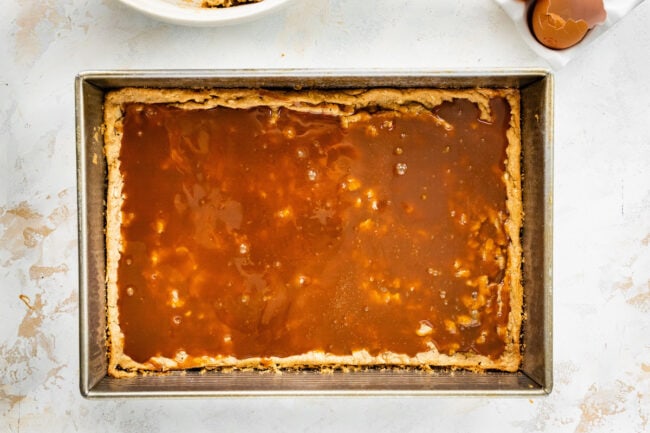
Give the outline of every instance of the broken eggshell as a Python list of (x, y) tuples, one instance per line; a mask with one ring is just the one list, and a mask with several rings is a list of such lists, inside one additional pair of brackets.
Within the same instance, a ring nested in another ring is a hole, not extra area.
[(607, 15), (602, 0), (537, 0), (533, 5), (532, 13), (530, 17), (530, 23), (534, 35), (538, 41), (547, 47), (554, 49), (563, 49), (568, 48), (580, 42), (591, 28), (605, 21)]

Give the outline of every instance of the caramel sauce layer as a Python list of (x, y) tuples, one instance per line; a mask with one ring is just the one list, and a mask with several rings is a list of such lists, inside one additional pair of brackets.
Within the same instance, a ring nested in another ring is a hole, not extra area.
[(504, 352), (510, 297), (504, 279), (508, 241), (504, 227), (507, 216), (504, 176), (510, 107), (505, 99), (495, 98), (490, 101), (491, 121), (482, 120), (477, 105), (461, 99), (443, 103), (437, 109), (416, 114), (382, 111), (364, 113), (344, 127), (338, 117), (271, 108), (186, 110), (159, 104), (126, 104), (120, 160), (123, 179), (122, 250), (118, 270), (119, 325), (124, 335), (124, 353), (140, 363), (158, 355), (173, 359), (180, 351), (194, 356), (283, 357), (317, 351), (343, 356), (365, 348), (372, 356), (387, 352), (414, 355), (434, 347), (442, 353), (470, 352), (496, 359)]

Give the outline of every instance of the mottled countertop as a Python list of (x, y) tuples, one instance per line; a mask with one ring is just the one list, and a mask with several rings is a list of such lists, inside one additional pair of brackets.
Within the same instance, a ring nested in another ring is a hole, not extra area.
[(587, 47), (580, 55), (555, 73), (554, 316), (554, 389), (549, 396), (531, 398), (511, 397), (343, 398), (147, 399), (85, 400), (79, 393), (78, 298), (74, 88), (75, 75), (83, 70), (163, 68), (394, 68), (435, 69), (520, 67), (549, 67), (521, 39), (512, 22), (494, 1), (304, 0), (258, 21), (226, 28), (186, 28), (156, 22), (134, 12), (114, 0), (45, 0), (4, 3), (0, 23), (0, 318), (0, 432), (218, 431), (288, 431), (364, 431), (635, 432), (650, 431), (650, 58), (650, 2), (644, 2)]

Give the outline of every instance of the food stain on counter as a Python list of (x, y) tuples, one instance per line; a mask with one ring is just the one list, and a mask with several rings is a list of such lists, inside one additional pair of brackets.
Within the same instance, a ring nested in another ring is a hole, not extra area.
[(0, 396), (9, 403), (9, 410), (27, 397), (19, 386), (34, 376), (36, 372), (33, 364), (38, 357), (41, 345), (52, 359), (54, 344), (50, 342), (40, 330), (44, 317), (43, 309), (44, 303), (40, 294), (36, 296), (33, 302), (27, 295), (21, 294), (18, 298), (28, 307), (26, 313), (18, 327), (17, 338), (12, 344), (0, 345), (0, 359), (5, 360), (5, 365), (0, 365), (0, 374), (3, 378), (3, 384), (0, 388)]
[(650, 242), (650, 233), (638, 242), (633, 242), (629, 249), (631, 253), (626, 257), (621, 257), (622, 270), (619, 280), (615, 280), (610, 289), (609, 299), (615, 296), (623, 298), (627, 304), (644, 313), (650, 312), (650, 279), (648, 279), (644, 272), (650, 265), (650, 257), (647, 253)]
[(32, 265), (29, 269), (29, 275), (32, 280), (42, 279), (51, 276), (56, 273), (65, 273), (69, 270), (66, 264), (62, 264), (55, 266), (44, 266)]
[(12, 208), (0, 208), (0, 242), (3, 246), (5, 251), (10, 253), (10, 257), (2, 263), (6, 267), (13, 262), (23, 257), (26, 249), (32, 248), (36, 247), (39, 243), (53, 231), (53, 229), (44, 224), (42, 215), (36, 211), (25, 201)]
[(21, 294), (20, 293), (19, 298), (30, 310), (33, 310), (35, 308), (31, 305), (31, 301), (28, 295)]
[(25, 420), (30, 414), (24, 407), (24, 403), (32, 399), (32, 391), (41, 388), (59, 388), (69, 379), (65, 372), (70, 370), (66, 362), (62, 362), (60, 353), (66, 353), (74, 339), (64, 334), (70, 327), (77, 304), (77, 291), (63, 283), (71, 266), (66, 258), (71, 258), (74, 251), (72, 247), (61, 250), (51, 249), (54, 242), (72, 230), (74, 215), (69, 209), (67, 188), (57, 194), (41, 198), (33, 197), (10, 206), (0, 207), (0, 244), (4, 247), (0, 251), (0, 263), (7, 271), (5, 275), (8, 290), (16, 290), (7, 299), (14, 314), (4, 325), (4, 339), (0, 341), (0, 375), (3, 379), (0, 385), (0, 402), (0, 414), (18, 411)]
[(650, 234), (649, 232), (641, 242), (643, 246), (649, 246), (650, 244)]
[(615, 290), (623, 291), (627, 291), (633, 287), (634, 286), (634, 282), (632, 278), (628, 276), (623, 279), (623, 280), (619, 282), (614, 285)]
[(646, 292), (637, 295), (630, 298), (625, 301), (629, 304), (637, 308), (643, 312), (650, 312), (650, 281), (648, 281), (648, 287)]
[[(13, 207), (0, 207), (0, 242), (3, 246), (3, 251), (0, 252), (0, 263), (7, 267), (23, 259), (32, 260), (32, 266), (29, 270), (29, 274), (32, 279), (45, 276), (50, 276), (55, 273), (66, 273), (69, 269), (64, 263), (53, 266), (45, 266), (39, 263), (42, 259), (43, 254), (43, 242), (51, 236), (57, 228), (69, 222), (72, 215), (68, 207), (64, 203), (57, 206), (46, 216), (34, 209), (28, 201), (22, 201)], [(62, 202), (67, 196), (67, 190), (63, 190), (57, 195)]]
[[(44, 319), (43, 310), (44, 302), (41, 294), (36, 294), (33, 304), (29, 301), (29, 298), (22, 294), (20, 299), (29, 306), (29, 308), (18, 329), (18, 337), (31, 338), (36, 336)], [(26, 297), (29, 302), (24, 302)]]
[(0, 344), (0, 358), (5, 362), (0, 365), (0, 377), (4, 378), (0, 389), (0, 400), (8, 402), (8, 411), (12, 410), (14, 406), (29, 398), (24, 386), (42, 386), (46, 388), (53, 386), (59, 387), (66, 379), (62, 371), (68, 369), (68, 364), (61, 362), (57, 353), (57, 339), (63, 335), (54, 331), (56, 323), (61, 319), (72, 315), (76, 306), (77, 295), (74, 291), (67, 298), (60, 302), (47, 304), (46, 297), (43, 293), (37, 293), (33, 298), (24, 294), (20, 294), (15, 302), (22, 302), (25, 307), (25, 313), (17, 328), (15, 340)]
[(54, 0), (46, 0), (37, 2), (21, 2), (22, 7), (20, 8), (15, 21), (16, 28), (14, 32), (15, 59), (20, 62), (30, 63), (41, 55), (55, 38), (58, 31), (71, 28), (71, 22), (63, 10), (63, 4)]
[(6, 402), (8, 405), (10, 411), (13, 407), (19, 403), (27, 397), (24, 395), (9, 393), (5, 391), (5, 387), (1, 385), (0, 390), (0, 401)]
[(650, 396), (647, 385), (650, 381), (650, 363), (643, 363), (642, 361), (640, 368), (640, 372), (637, 373), (636, 383), (638, 388), (636, 391), (635, 396), (636, 403), (638, 407), (637, 412), (640, 423), (640, 427), (638, 431), (648, 431), (648, 424), (650, 420)]
[(624, 412), (628, 406), (626, 403), (635, 389), (634, 387), (618, 379), (612, 388), (599, 388), (597, 384), (592, 384), (579, 406), (581, 413), (581, 417), (575, 433), (585, 433), (590, 432), (595, 428), (604, 424), (606, 418), (615, 416)]

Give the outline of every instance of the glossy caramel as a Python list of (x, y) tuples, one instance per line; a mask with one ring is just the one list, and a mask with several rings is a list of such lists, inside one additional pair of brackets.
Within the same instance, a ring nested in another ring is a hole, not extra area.
[(123, 186), (122, 251), (118, 271), (118, 306), (125, 353), (140, 363), (158, 355), (173, 359), (180, 351), (194, 356), (285, 357), (317, 350), (340, 356), (365, 348), (372, 356), (389, 351), (411, 356), (435, 346), (441, 353), (471, 352), (497, 359), (504, 351), (510, 299), (507, 284), (503, 283), (508, 241), (503, 225), (507, 217), (504, 175), (510, 107), (505, 99), (495, 98), (490, 102), (491, 121), (481, 121), (477, 105), (458, 99), (419, 114), (382, 111), (362, 116), (344, 127), (338, 117), (271, 108), (186, 110), (163, 105), (126, 104), (120, 160)]

